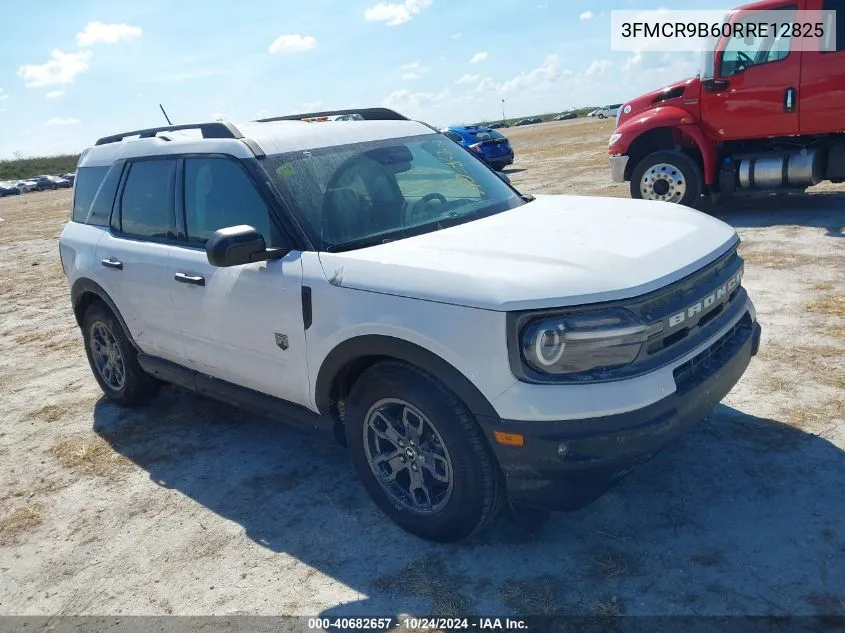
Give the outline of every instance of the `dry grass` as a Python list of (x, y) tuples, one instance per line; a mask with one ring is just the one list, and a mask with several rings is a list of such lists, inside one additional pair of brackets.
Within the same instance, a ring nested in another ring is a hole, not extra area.
[(770, 393), (790, 392), (791, 393), (795, 391), (795, 386), (789, 379), (782, 375), (774, 374), (762, 380), (760, 384), (763, 390)]
[[(797, 368), (803, 371), (805, 378), (812, 378), (815, 382), (841, 390), (845, 390), (845, 363), (842, 362), (845, 357), (845, 351), (835, 346), (818, 346), (814, 345), (790, 346), (774, 343), (761, 348), (759, 358), (765, 361), (784, 365), (791, 370)], [(792, 390), (792, 384), (776, 373), (771, 373), (764, 383), (764, 387), (770, 392), (786, 390)]]
[(826, 297), (812, 301), (806, 306), (806, 310), (823, 314), (830, 316), (845, 317), (845, 296), (841, 295), (828, 295)]
[(434, 555), (427, 555), (410, 563), (397, 572), (385, 576), (375, 581), (375, 586), (381, 590), (398, 591), (408, 596), (426, 599), (429, 603), (430, 614), (438, 616), (453, 617), (465, 615), (473, 608), (473, 601), (462, 594), (459, 589), (466, 584), (462, 576), (449, 573), (443, 560)]
[(712, 552), (710, 553), (702, 553), (691, 556), (691, 561), (701, 566), (710, 567), (718, 566), (724, 563), (724, 558), (722, 554), (718, 552)]
[(7, 545), (17, 542), (22, 535), (41, 523), (42, 519), (41, 510), (39, 506), (35, 504), (31, 504), (14, 511), (10, 516), (0, 522), (0, 545)]
[(628, 572), (628, 566), (626, 560), (619, 555), (609, 552), (593, 559), (593, 563), (596, 569), (607, 579), (614, 577), (623, 575)]
[(831, 290), (833, 287), (833, 285), (829, 283), (823, 282), (821, 283), (816, 283), (811, 286), (811, 290), (818, 291), (824, 291)]
[(741, 246), (739, 252), (741, 256), (745, 261), (746, 266), (767, 268), (771, 269), (780, 270), (792, 269), (806, 264), (806, 258), (797, 254), (786, 251), (774, 250), (760, 251), (750, 250)]
[(558, 597), (560, 588), (560, 581), (553, 577), (546, 575), (537, 578), (506, 581), (499, 592), (503, 604), (522, 616), (546, 616), (559, 614), (564, 610), (564, 606)]
[(75, 472), (110, 478), (114, 477), (126, 469), (130, 462), (120, 455), (102, 438), (67, 438), (57, 441), (47, 451), (54, 455), (64, 467)]
[(842, 423), (845, 419), (845, 402), (838, 400), (830, 400), (819, 406), (798, 406), (790, 408), (785, 412), (784, 421), (793, 427), (816, 433), (821, 433)]

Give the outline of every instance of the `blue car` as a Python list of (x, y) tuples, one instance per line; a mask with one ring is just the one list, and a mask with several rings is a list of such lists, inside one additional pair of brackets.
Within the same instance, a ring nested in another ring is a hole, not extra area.
[(473, 152), (494, 169), (500, 170), (514, 162), (514, 153), (508, 139), (495, 130), (488, 127), (471, 125), (469, 126), (457, 126), (444, 129), (443, 133), (451, 139)]

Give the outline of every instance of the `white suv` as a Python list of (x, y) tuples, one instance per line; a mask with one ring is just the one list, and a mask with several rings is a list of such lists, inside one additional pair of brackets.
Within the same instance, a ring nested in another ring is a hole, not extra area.
[(504, 502), (544, 509), (581, 508), (701, 418), (734, 386), (758, 348), (760, 333), (752, 303), (740, 284), (742, 268), (734, 229), (700, 212), (658, 202), (565, 196), (523, 196), (473, 154), (427, 126), (385, 109), (364, 109), (360, 121), (303, 123), (298, 115), (236, 126), (219, 122), (136, 131), (103, 138), (80, 157), (71, 218), (60, 238), (61, 258), (92, 371), (108, 398), (128, 406), (149, 400), (163, 381), (316, 430), (325, 430), (349, 448), (356, 470), (378, 507), (405, 529), (428, 540), (453, 541), (473, 534), (493, 518)]

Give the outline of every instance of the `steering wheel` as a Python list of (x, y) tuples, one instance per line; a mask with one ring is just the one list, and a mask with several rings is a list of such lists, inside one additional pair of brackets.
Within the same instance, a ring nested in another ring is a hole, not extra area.
[(424, 210), (432, 200), (436, 200), (441, 204), (448, 204), (446, 197), (436, 191), (431, 193), (427, 194), (414, 204), (411, 210), (411, 220), (420, 211)]
[(737, 51), (737, 66), (744, 70), (749, 67), (754, 65), (754, 60), (748, 55), (742, 51)]

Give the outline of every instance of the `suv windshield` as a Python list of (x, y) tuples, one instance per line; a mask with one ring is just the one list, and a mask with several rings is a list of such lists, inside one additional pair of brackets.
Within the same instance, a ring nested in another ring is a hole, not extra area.
[(412, 236), (495, 214), (525, 204), (519, 195), (491, 170), (467, 151), (443, 135), (432, 134), (302, 151), (268, 157), (262, 164), (312, 240), (322, 250), (349, 250)]

